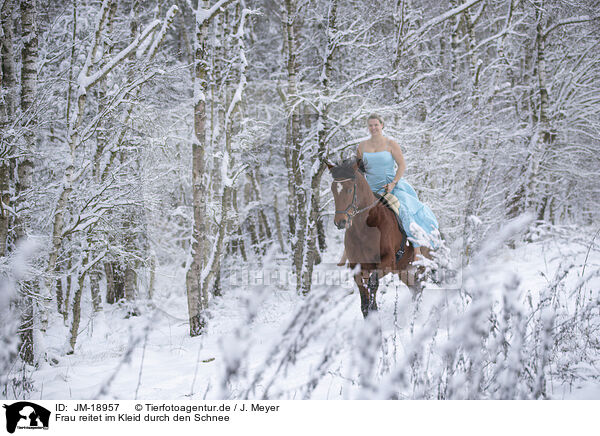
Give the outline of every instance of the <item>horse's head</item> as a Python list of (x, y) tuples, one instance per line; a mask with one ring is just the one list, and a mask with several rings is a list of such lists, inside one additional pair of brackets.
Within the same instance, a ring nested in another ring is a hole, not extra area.
[(358, 198), (357, 175), (358, 166), (355, 159), (348, 159), (337, 165), (327, 163), (333, 178), (331, 188), (334, 198), (335, 206), (336, 210), (334, 218), (334, 223), (338, 229), (348, 228), (351, 226), (353, 217), (358, 211)]

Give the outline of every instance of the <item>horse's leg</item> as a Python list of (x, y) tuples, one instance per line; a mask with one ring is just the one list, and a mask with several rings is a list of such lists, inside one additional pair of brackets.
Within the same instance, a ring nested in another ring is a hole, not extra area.
[(354, 275), (354, 279), (359, 289), (360, 296), (361, 300), (361, 311), (364, 317), (366, 318), (368, 314), (370, 301), (369, 294), (369, 290), (365, 287), (364, 282), (366, 277), (364, 272), (360, 272)]
[(368, 281), (369, 299), (369, 309), (375, 311), (379, 309), (376, 302), (376, 294), (379, 284), (379, 275), (377, 269), (370, 274)]

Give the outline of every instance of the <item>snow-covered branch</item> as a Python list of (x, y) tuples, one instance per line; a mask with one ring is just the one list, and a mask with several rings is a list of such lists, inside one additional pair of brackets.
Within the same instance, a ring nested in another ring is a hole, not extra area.
[(95, 73), (89, 76), (85, 74), (85, 70), (82, 71), (78, 78), (79, 90), (79, 94), (85, 94), (87, 90), (110, 72), (118, 64), (125, 59), (143, 43), (156, 29), (161, 24), (161, 20), (154, 20), (153, 22), (147, 25), (140, 35), (136, 37), (134, 41), (112, 58), (108, 63)]
[(239, 82), (232, 99), (227, 110), (225, 118), (225, 126), (229, 126), (231, 117), (241, 102), (242, 96), (247, 83), (246, 74), (246, 69), (248, 65), (245, 52), (244, 35), (244, 26), (246, 18), (249, 15), (256, 14), (256, 12), (245, 8), (242, 11), (238, 28), (236, 32), (233, 36), (237, 41), (238, 55), (238, 60)]
[(583, 15), (585, 16), (580, 16), (572, 17), (558, 21), (558, 22), (546, 29), (543, 35), (543, 39), (546, 39), (551, 32), (562, 26), (587, 22), (598, 20), (600, 20), (600, 15), (591, 16), (587, 15)]
[(163, 21), (163, 24), (160, 30), (154, 37), (151, 45), (146, 55), (146, 62), (150, 61), (156, 53), (158, 48), (164, 39), (167, 32), (172, 25), (174, 19), (176, 15), (179, 11), (179, 9), (176, 5), (172, 5), (168, 11)]
[(438, 16), (427, 21), (423, 24), (417, 29), (408, 33), (405, 37), (401, 42), (401, 45), (407, 45), (411, 43), (418, 37), (426, 32), (433, 27), (459, 14), (473, 6), (482, 1), (483, 0), (469, 0), (468, 2), (454, 8)]
[(203, 8), (199, 5), (196, 11), (196, 22), (198, 27), (202, 27), (211, 20), (223, 9), (233, 2), (238, 0), (220, 0), (208, 9)]

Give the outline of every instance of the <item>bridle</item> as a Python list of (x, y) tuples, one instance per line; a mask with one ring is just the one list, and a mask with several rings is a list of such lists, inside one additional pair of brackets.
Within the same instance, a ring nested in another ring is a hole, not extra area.
[(357, 184), (355, 179), (349, 178), (338, 180), (334, 179), (334, 181), (339, 183), (344, 182), (350, 180), (354, 180), (353, 193), (353, 199), (350, 205), (344, 210), (336, 210), (335, 213), (338, 214), (344, 214), (348, 217), (348, 221), (351, 221), (353, 217), (375, 206), (379, 202), (381, 198), (377, 198), (374, 203), (370, 205), (363, 208), (359, 208), (356, 204), (357, 198)]

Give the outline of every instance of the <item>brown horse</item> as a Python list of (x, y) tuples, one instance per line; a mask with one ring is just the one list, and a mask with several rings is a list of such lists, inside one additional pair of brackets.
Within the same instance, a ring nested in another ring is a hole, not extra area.
[[(334, 196), (336, 212), (334, 218), (335, 225), (340, 229), (346, 229), (344, 241), (345, 253), (350, 268), (354, 270), (358, 264), (359, 268), (354, 277), (360, 293), (362, 314), (365, 318), (371, 310), (377, 310), (376, 295), (379, 278), (391, 273), (396, 273), (415, 295), (421, 290), (414, 280), (414, 249), (412, 244), (408, 244), (400, 229), (395, 213), (383, 204), (372, 192), (365, 178), (359, 169), (356, 160), (350, 159), (338, 165), (327, 163), (333, 178), (331, 188)], [(426, 247), (422, 247), (422, 254), (429, 257), (429, 253)]]

